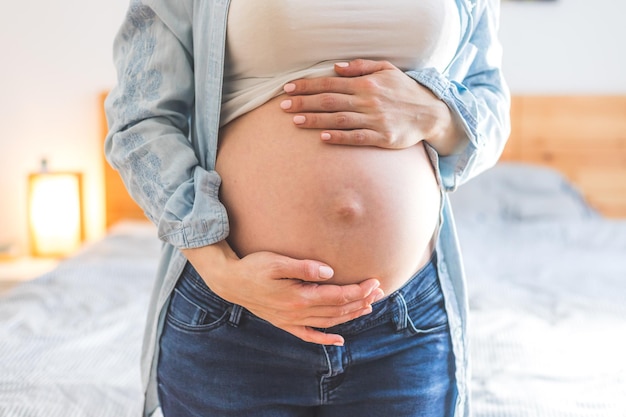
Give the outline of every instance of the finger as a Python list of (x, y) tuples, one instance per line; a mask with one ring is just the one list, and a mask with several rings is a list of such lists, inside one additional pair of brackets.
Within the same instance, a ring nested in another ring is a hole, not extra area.
[(331, 93), (320, 93), (322, 94), (293, 96), (285, 99), (279, 103), (282, 110), (289, 113), (308, 112), (317, 112), (360, 111), (362, 106), (357, 96), (345, 94)]
[(318, 78), (300, 79), (292, 81), (284, 85), (283, 90), (287, 95), (307, 95), (325, 93), (355, 94), (354, 84), (348, 78), (334, 77), (316, 77)]
[(355, 129), (353, 130), (334, 130), (324, 131), (319, 135), (322, 141), (333, 144), (361, 146), (372, 146), (385, 147), (386, 138), (384, 136), (373, 130), (365, 129)]
[(295, 115), (292, 120), (295, 125), (300, 128), (334, 130), (359, 129), (368, 129), (372, 128), (371, 124), (368, 116), (362, 113), (341, 111), (330, 113), (305, 113)]
[(310, 282), (317, 282), (324, 281), (331, 278), (334, 274), (334, 270), (329, 266), (320, 262), (312, 260), (300, 260), (283, 256), (276, 255), (266, 268), (272, 278), (280, 279), (289, 278)]
[(298, 322), (298, 324), (307, 325), (317, 327), (328, 327), (328, 324), (323, 325), (318, 322), (305, 322), (305, 320), (316, 319), (337, 319), (336, 324), (358, 317), (375, 302), (384, 297), (384, 292), (379, 288), (375, 287), (370, 293), (356, 300), (343, 303), (335, 301), (334, 305), (320, 304), (311, 304), (306, 309), (298, 308), (303, 306), (295, 306), (288, 310), (290, 313), (279, 313), (282, 315), (290, 314), (290, 319)]
[[(279, 308), (263, 316), (273, 323), (281, 323), (322, 328), (326, 328), (341, 324), (372, 312), (372, 304), (384, 297), (384, 292), (379, 288), (375, 288), (370, 294), (363, 298), (349, 303), (331, 306), (327, 305), (311, 305), (310, 301), (304, 301), (299, 303), (295, 301)], [(255, 308), (249, 308), (253, 313), (257, 312)], [(266, 308), (264, 313), (268, 313)]]
[(328, 334), (310, 327), (294, 326), (287, 326), (282, 329), (303, 340), (304, 341), (324, 345), (344, 346), (344, 339), (342, 336), (335, 334)]
[(310, 285), (303, 285), (301, 293), (302, 301), (310, 306), (345, 306), (356, 301), (362, 301), (371, 295), (373, 291), (379, 288), (380, 284), (379, 280), (372, 278), (358, 284), (338, 285), (330, 285), (332, 284), (314, 286)]
[(372, 304), (380, 300), (384, 297), (384, 293), (380, 288), (376, 288), (369, 296), (362, 300), (360, 300), (341, 306), (333, 306), (335, 307), (323, 306), (315, 307), (310, 310), (310, 317), (301, 319), (300, 324), (309, 326), (326, 328), (341, 324), (372, 312)]
[(284, 326), (290, 325), (299, 326), (305, 326), (315, 328), (330, 328), (347, 322), (368, 314), (372, 312), (372, 308), (370, 304), (369, 306), (345, 315), (333, 317), (331, 316), (326, 316), (318, 317), (314, 316), (302, 318), (290, 318), (287, 320), (283, 317), (268, 316), (266, 319), (278, 327), (281, 327), (281, 323), (284, 323)]
[(356, 311), (351, 313), (336, 317), (310, 317), (304, 320), (302, 320), (300, 324), (311, 327), (318, 328), (323, 328), (327, 329), (350, 321), (371, 313), (372, 309), (371, 305), (367, 307)]
[(394, 65), (387, 61), (377, 61), (361, 59), (357, 59), (349, 62), (344, 62), (336, 63), (334, 69), (337, 74), (346, 77), (352, 77), (365, 75), (374, 73), (379, 71), (391, 69), (397, 69)]

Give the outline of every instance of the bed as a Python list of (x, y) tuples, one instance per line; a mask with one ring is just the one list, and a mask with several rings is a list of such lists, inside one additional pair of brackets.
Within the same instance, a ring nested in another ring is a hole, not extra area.
[(604, 218), (587, 204), (577, 189), (560, 174), (550, 168), (518, 163), (503, 163), (465, 186), (452, 196), (467, 273), (471, 315), (470, 332), (473, 379), (472, 391), (474, 416), (489, 417), (537, 416), (542, 417), (626, 417), (626, 247), (626, 221)]
[(147, 222), (120, 222), (110, 230), (105, 238), (84, 248), (72, 258), (62, 261), (56, 269), (34, 280), (19, 285), (0, 297), (0, 417), (120, 417), (141, 415), (141, 393), (138, 366), (143, 325), (153, 278), (155, 274), (160, 244), (155, 238), (155, 230)]
[[(626, 417), (626, 244), (626, 216), (620, 198), (604, 198), (606, 185), (597, 190), (562, 166), (564, 159), (549, 157), (551, 150), (534, 136), (516, 131), (501, 163), (451, 194), (468, 276), (471, 314), (471, 352), (473, 365), (472, 406), (475, 417)], [(109, 228), (105, 238), (90, 244), (46, 275), (22, 284), (0, 296), (0, 417), (120, 417), (140, 415), (141, 395), (138, 364), (145, 315), (160, 248), (153, 225), (139, 219), (142, 214), (120, 187), (119, 179), (107, 167), (106, 181)], [(613, 150), (599, 149), (599, 154), (616, 153), (609, 163), (591, 165), (586, 171), (623, 172), (626, 138), (612, 140)], [(514, 125), (537, 122), (520, 111), (514, 118)], [(560, 137), (560, 126), (545, 134)], [(626, 179), (623, 175), (614, 186), (622, 187)], [(626, 119), (624, 112), (609, 117)], [(530, 138), (534, 152), (526, 152)]]

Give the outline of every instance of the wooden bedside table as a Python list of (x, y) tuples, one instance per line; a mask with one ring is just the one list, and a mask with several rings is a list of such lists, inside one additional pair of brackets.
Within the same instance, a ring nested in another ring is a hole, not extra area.
[(25, 257), (26, 256), (8, 259), (0, 259), (0, 293), (6, 292), (7, 290), (21, 282), (35, 278), (53, 269), (58, 264), (58, 260), (54, 259)]

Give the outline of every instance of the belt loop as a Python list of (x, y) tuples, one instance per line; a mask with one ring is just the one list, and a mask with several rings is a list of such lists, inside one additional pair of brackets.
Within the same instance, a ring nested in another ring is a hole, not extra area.
[(406, 302), (401, 292), (399, 292), (394, 295), (394, 300), (397, 306), (397, 311), (394, 315), (394, 321), (396, 326), (396, 330), (399, 331), (406, 329), (408, 325), (408, 310)]
[(238, 326), (240, 322), (243, 309), (240, 305), (233, 304), (231, 308), (231, 313), (228, 322), (231, 326), (236, 327)]

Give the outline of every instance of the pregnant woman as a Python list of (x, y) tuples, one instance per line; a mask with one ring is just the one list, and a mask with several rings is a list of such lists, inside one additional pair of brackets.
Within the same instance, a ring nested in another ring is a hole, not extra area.
[(499, 4), (497, 0), (287, 1), (133, 0), (114, 46), (119, 81), (106, 103), (110, 129), (105, 153), (165, 242), (147, 325), (142, 362), (146, 416), (464, 416), (468, 414), (466, 307), (463, 273), (446, 193), (496, 162), (508, 134), (508, 92), (500, 72), (500, 48), (496, 38)]

